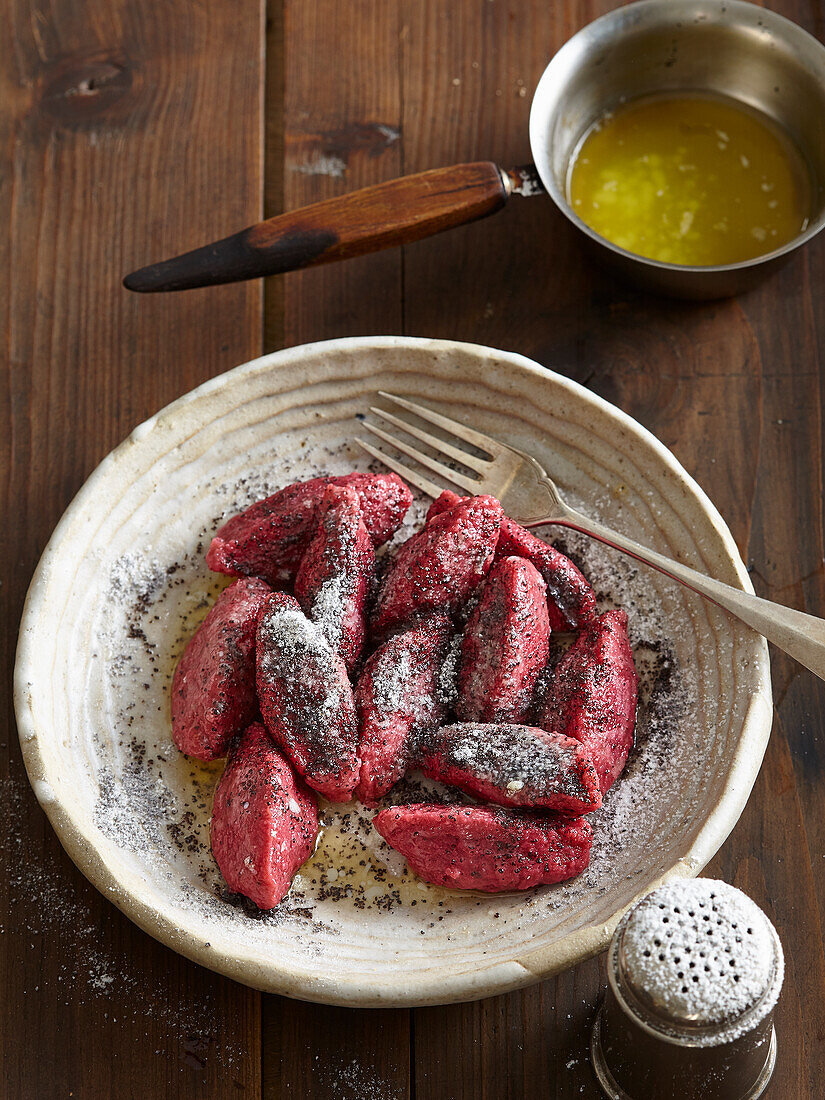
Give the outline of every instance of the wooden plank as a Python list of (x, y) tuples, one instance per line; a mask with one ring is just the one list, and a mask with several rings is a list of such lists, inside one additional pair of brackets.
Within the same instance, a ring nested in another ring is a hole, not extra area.
[[(817, 1096), (821, 1091), (825, 1052), (820, 1022), (825, 983), (823, 932), (825, 928), (825, 878), (822, 867), (825, 850), (825, 684), (774, 649), (772, 663), (776, 718), (771, 742), (757, 786), (736, 831), (713, 864), (751, 895), (773, 916), (786, 950), (786, 983), (777, 1013), (779, 1050), (773, 1090), (777, 1096)], [(758, 350), (761, 391), (747, 412), (756, 460), (748, 561), (757, 593), (821, 616), (825, 615), (825, 510), (823, 424), (825, 369), (821, 352), (825, 338), (825, 246), (821, 238), (794, 259), (778, 276), (741, 300), (742, 317)], [(777, 9), (821, 39), (825, 36), (825, 8), (820, 0), (784, 0)]]
[[(398, 176), (405, 171), (400, 138), (400, 75), (398, 67), (398, 8), (396, 0), (325, 0), (317, 5), (285, 0), (285, 139), (284, 202), (287, 210)], [(294, 273), (284, 279), (285, 313), (284, 338), (286, 345), (341, 336), (400, 332), (403, 325), (400, 252), (393, 250), (325, 268)]]
[[(264, 205), (266, 218), (284, 211), (284, 141), (285, 47), (284, 7), (283, 0), (266, 0), (265, 100), (264, 105), (265, 140), (264, 157)], [(264, 281), (264, 351), (268, 352), (284, 347), (284, 278), (272, 278)]]
[[(825, 1066), (825, 1053), (818, 1010), (825, 988), (823, 933), (825, 926), (825, 887), (822, 863), (825, 850), (825, 684), (775, 650), (772, 659), (776, 719), (770, 750), (744, 823), (754, 822), (747, 832), (737, 828), (738, 849), (730, 843), (720, 855), (730, 861), (739, 856), (735, 871), (754, 880), (753, 896), (769, 904), (786, 949), (787, 977), (777, 1025), (784, 1037), (801, 1036), (779, 1047), (776, 1095), (818, 1095)], [(759, 459), (749, 555), (757, 593), (821, 616), (825, 613), (825, 565), (823, 561), (824, 471), (822, 400), (825, 374), (819, 350), (825, 337), (825, 310), (821, 304), (825, 254), (821, 241), (805, 255), (797, 257), (779, 277), (743, 301), (743, 311), (758, 341), (763, 374), (758, 424)]]
[(262, 1023), (263, 1043), (263, 1097), (267, 1100), (333, 1098), (337, 1100), (404, 1100), (413, 1095), (410, 1089), (410, 1057), (409, 1012), (402, 1010), (367, 1010), (328, 1007), (264, 996)]
[[(574, 30), (569, 6), (508, 0), (474, 4), (435, 0), (423, 5), (412, 0), (404, 5), (404, 152), (407, 171), (489, 157), (506, 166), (530, 162), (527, 123), (532, 90), (554, 49)], [(538, 356), (542, 361), (553, 362), (560, 319), (566, 318), (575, 291), (564, 288), (573, 262), (572, 282), (587, 293), (575, 245), (548, 201), (516, 199), (491, 219), (405, 249), (405, 301), (407, 333), (477, 341)], [(597, 1096), (587, 1056), (588, 1029), (601, 984), (599, 961), (594, 960), (552, 981), (512, 994), (472, 1004), (417, 1010), (414, 1014), (416, 1100), (518, 1100)]]
[[(29, 577), (56, 520), (91, 469), (134, 425), (195, 384), (259, 352), (262, 316), (260, 286), (246, 285), (177, 297), (139, 299), (120, 289), (121, 275), (138, 264), (222, 234), (261, 215), (261, 64), (262, 16), (259, 0), (210, 5), (155, 4), (147, 0), (11, 0), (2, 27), (0, 135), (3, 272), (2, 388), (3, 514), (10, 519), (3, 542), (0, 591), (4, 677), (9, 682), (17, 626)], [(221, 1097), (260, 1095), (259, 996), (184, 960), (139, 931), (97, 894), (65, 856), (25, 781), (8, 698), (3, 708), (2, 795), (3, 914), (0, 919), (1, 1093), (15, 1100), (32, 1097)]]
[[(287, 210), (394, 177), (405, 171), (398, 132), (401, 109), (398, 58), (398, 6), (394, 0), (328, 0), (315, 4), (284, 0), (284, 138), (283, 205)], [(342, 1100), (403, 1100), (410, 1095), (410, 1012), (339, 1010), (266, 996), (263, 1004), (264, 1096), (276, 1100), (333, 1096)], [(270, 348), (339, 336), (402, 332), (402, 257), (397, 250), (287, 276), (267, 295), (267, 341)], [(279, 110), (279, 75), (270, 68), (268, 118)], [(278, 212), (276, 196), (269, 212)]]

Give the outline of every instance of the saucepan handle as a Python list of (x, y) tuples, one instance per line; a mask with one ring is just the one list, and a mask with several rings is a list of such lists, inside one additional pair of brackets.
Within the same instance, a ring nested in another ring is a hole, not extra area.
[(239, 281), (336, 261), (411, 242), (478, 219), (494, 213), (506, 203), (510, 190), (507, 176), (493, 162), (475, 162), (421, 172), (376, 185), (273, 217), (218, 241), (176, 257), (137, 270), (124, 278), (126, 288), (140, 292), (173, 291)]

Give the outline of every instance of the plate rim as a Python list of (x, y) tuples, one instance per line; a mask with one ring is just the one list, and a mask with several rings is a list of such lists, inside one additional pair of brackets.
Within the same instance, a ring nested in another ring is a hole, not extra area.
[[(429, 978), (388, 990), (386, 979), (320, 979), (270, 960), (266, 965), (213, 949), (209, 943), (141, 900), (110, 868), (100, 850), (50, 788), (39, 741), (49, 733), (36, 730), (29, 707), (28, 673), (37, 660), (29, 626), (36, 618), (51, 567), (68, 526), (113, 465), (156, 426), (200, 398), (258, 371), (288, 368), (294, 361), (330, 353), (370, 348), (415, 347), (439, 353), (457, 351), (505, 361), (545, 382), (549, 380), (613, 419), (650, 448), (704, 510), (737, 574), (741, 589), (753, 593), (752, 582), (728, 526), (708, 495), (663, 443), (650, 430), (615, 405), (585, 387), (522, 354), (470, 342), (406, 336), (345, 337), (293, 346), (252, 359), (212, 378), (169, 403), (140, 424), (95, 467), (66, 508), (42, 552), (28, 588), (21, 618), (14, 668), (14, 705), (24, 764), (33, 791), (68, 855), (93, 886), (141, 929), (189, 959), (254, 988), (307, 1001), (352, 1007), (409, 1007), (467, 1001), (500, 994), (543, 980), (605, 949), (627, 906), (606, 922), (581, 928), (551, 945), (466, 974)], [(773, 711), (767, 640), (754, 635), (754, 651), (760, 655), (760, 680), (753, 689), (724, 790), (710, 811), (687, 853), (638, 896), (673, 878), (698, 875), (731, 833), (745, 807), (759, 772), (772, 727)]]

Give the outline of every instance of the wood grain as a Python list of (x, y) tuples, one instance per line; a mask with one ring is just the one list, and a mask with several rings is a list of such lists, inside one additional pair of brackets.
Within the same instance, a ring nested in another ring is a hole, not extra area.
[[(284, 206), (288, 210), (402, 175), (406, 171), (400, 138), (401, 74), (399, 67), (399, 18), (397, 0), (324, 0), (316, 5), (284, 0), (285, 91), (284, 96)], [(397, 333), (403, 329), (402, 271), (403, 257), (398, 249), (291, 275), (283, 279), (285, 321), (283, 344), (287, 346), (309, 340), (351, 335)]]
[[(144, 0), (9, 0), (1, 26), (3, 63), (0, 81), (0, 185), (3, 298), (2, 387), (0, 391), (3, 515), (9, 518), (0, 565), (4, 678), (9, 684), (17, 625), (31, 572), (59, 516), (94, 465), (140, 421), (186, 389), (260, 351), (261, 288), (252, 284), (176, 301), (139, 300), (119, 288), (122, 273), (152, 255), (159, 242), (178, 250), (261, 214), (261, 12), (258, 0), (223, 5), (157, 4)], [(0, 850), (3, 864), (0, 951), (0, 1094), (13, 1100), (59, 1097), (225, 1097), (260, 1093), (259, 997), (188, 962), (141, 933), (89, 885), (66, 857), (25, 781), (7, 692), (3, 708)]]
[[(526, 353), (611, 399), (655, 432), (698, 479), (728, 520), (760, 594), (825, 615), (822, 409), (825, 401), (825, 242), (817, 241), (763, 287), (736, 301), (698, 305), (669, 303), (629, 291), (583, 257), (577, 237), (548, 201), (512, 201), (499, 217), (406, 247), (268, 281), (265, 320), (259, 283), (141, 299), (119, 289), (121, 274), (160, 255), (184, 251), (261, 218), (263, 19), (259, 0), (161, 5), (142, 0), (10, 0), (0, 32), (5, 65), (0, 76), (0, 201), (8, 232), (0, 234), (5, 308), (1, 398), (4, 514), (11, 517), (1, 551), (2, 657), (8, 678), (27, 579), (60, 512), (97, 461), (146, 415), (212, 374), (270, 347), (351, 334), (404, 332), (472, 340)], [(587, 1059), (587, 1033), (605, 976), (599, 959), (525, 991), (473, 1004), (403, 1012), (333, 1010), (255, 994), (189, 964), (148, 939), (96, 894), (65, 857), (24, 780), (8, 701), (1, 780), (0, 1094), (16, 1100), (54, 1096), (335, 1098), (488, 1100), (598, 1097)], [(532, 89), (554, 50), (580, 26), (614, 5), (608, 0), (270, 0), (267, 41), (266, 216), (427, 168), (483, 158), (506, 164), (528, 161), (527, 121)], [(825, 997), (825, 686), (786, 658), (773, 654), (776, 725), (757, 787), (733, 834), (708, 870), (744, 888), (775, 919), (789, 965), (778, 1012), (779, 1060), (769, 1097), (818, 1098), (825, 1069), (821, 1006)], [(770, 5), (825, 39), (823, 0), (777, 0)]]
[[(284, 0), (284, 137), (283, 202), (288, 210), (393, 178), (406, 171), (400, 147), (401, 87), (398, 4), (393, 0), (329, 0), (317, 4)], [(268, 1100), (332, 1097), (342, 1100), (405, 1100), (412, 1095), (409, 1011), (344, 1010), (263, 997), (263, 1095)], [(270, 282), (280, 283), (284, 323), (280, 333), (267, 326), (272, 345), (286, 346), (343, 335), (397, 333), (403, 330), (402, 273), (403, 257), (397, 249), (337, 264), (298, 272)], [(272, 80), (273, 97), (277, 111), (278, 84)]]
[(407, 244), (491, 215), (503, 206), (509, 197), (501, 170), (489, 160), (414, 173), (379, 183), (268, 218), (227, 237), (184, 254), (146, 266), (125, 276), (124, 287), (135, 292), (175, 291), (215, 285), (292, 271), (357, 257), (381, 250)]

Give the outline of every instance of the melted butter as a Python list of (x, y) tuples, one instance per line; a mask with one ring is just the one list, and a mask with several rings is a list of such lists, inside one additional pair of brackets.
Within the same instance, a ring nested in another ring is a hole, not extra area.
[(303, 865), (294, 879), (290, 893), (293, 899), (299, 898), (348, 904), (356, 908), (392, 909), (399, 905), (408, 908), (424, 907), (435, 920), (461, 899), (480, 899), (494, 906), (497, 900), (521, 895), (512, 892), (493, 894), (478, 891), (450, 889), (427, 883), (417, 877), (398, 853), (391, 853), (392, 862), (385, 862), (375, 851), (364, 844), (362, 838), (371, 827), (368, 823), (371, 813), (357, 802), (333, 808), (327, 804), (321, 810), (322, 830), (313, 855)]
[(713, 266), (744, 261), (770, 252), (789, 242), (807, 226), (811, 197), (810, 175), (801, 153), (782, 130), (767, 117), (732, 100), (692, 94), (639, 99), (606, 116), (586, 134), (572, 160), (568, 175), (568, 199), (575, 212), (597, 233), (630, 252), (662, 262), (695, 266)]
[(354, 806), (348, 813), (331, 815), (329, 809), (322, 813), (322, 822), (326, 817), (329, 823), (323, 828), (314, 853), (301, 868), (293, 883), (292, 893), (300, 891), (313, 900), (329, 900), (339, 903), (349, 903), (357, 908), (393, 908), (398, 905), (415, 906), (423, 903), (433, 888), (422, 882), (404, 865), (395, 870), (386, 865), (362, 843), (359, 834), (363, 828), (353, 828), (350, 819), (358, 815)]

